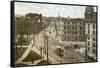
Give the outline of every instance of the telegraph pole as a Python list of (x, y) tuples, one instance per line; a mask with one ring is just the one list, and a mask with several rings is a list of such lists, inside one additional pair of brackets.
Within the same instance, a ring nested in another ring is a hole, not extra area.
[(45, 29), (44, 31), (44, 52), (46, 53), (47, 59), (46, 57), (47, 60), (48, 65), (49, 63), (48, 52), (48, 37), (45, 33)]
[(46, 34), (47, 46), (47, 63), (49, 64), (48, 52), (48, 36)]
[(85, 61), (87, 62), (88, 57), (87, 52), (87, 33), (85, 36)]

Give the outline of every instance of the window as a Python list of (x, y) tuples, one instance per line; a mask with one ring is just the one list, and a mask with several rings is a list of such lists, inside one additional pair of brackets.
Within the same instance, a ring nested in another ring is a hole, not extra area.
[(88, 46), (88, 51), (90, 51), (90, 48)]
[(82, 30), (82, 27), (80, 27), (80, 30)]
[(90, 42), (88, 40), (88, 46), (90, 46)]
[(66, 34), (66, 32), (63, 33)]
[(93, 53), (96, 53), (96, 51), (97, 50), (93, 49)]
[(95, 47), (95, 43), (93, 43), (93, 47)]
[(95, 31), (93, 31), (93, 35), (95, 35)]
[(93, 41), (96, 41), (95, 37), (93, 37)]
[(77, 35), (77, 32), (75, 32), (75, 35)]
[(66, 26), (64, 26), (64, 29), (66, 29)]
[(88, 40), (90, 40), (90, 36), (88, 36)]
[(90, 30), (88, 28), (88, 34), (90, 34)]
[(93, 29), (95, 29), (96, 28), (94, 23), (93, 25)]
[(74, 29), (77, 30), (77, 27)]
[(69, 25), (69, 22), (68, 23)]
[(74, 30), (74, 27), (72, 27), (72, 30)]

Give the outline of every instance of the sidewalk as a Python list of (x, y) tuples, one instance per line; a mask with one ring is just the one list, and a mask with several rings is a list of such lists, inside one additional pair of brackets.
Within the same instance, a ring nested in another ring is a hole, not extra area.
[(22, 58), (20, 58), (15, 62), (20, 62), (26, 58), (30, 52), (32, 48), (33, 42), (33, 38), (30, 42), (29, 46), (28, 47), (24, 53), (21, 57)]
[[(40, 51), (37, 47), (43, 47), (44, 43), (43, 45), (44, 40), (43, 36), (44, 38), (44, 34), (43, 33), (45, 32), (42, 31), (36, 36), (35, 37), (36, 40), (35, 43), (37, 45), (33, 46), (33, 39), (31, 40), (29, 46), (21, 46), (23, 47), (27, 47), (26, 51), (24, 53), (21, 57), (22, 58), (20, 58), (15, 62), (19, 62), (17, 63), (22, 62), (22, 60), (23, 60), (27, 57), (31, 50), (32, 50), (36, 53), (41, 56)], [(57, 59), (53, 58), (52, 56), (48, 56), (50, 62), (51, 60), (52, 62), (53, 63), (57, 63)], [(46, 60), (47, 60), (47, 54), (46, 54), (43, 52), (42, 51), (43, 58), (41, 59)], [(33, 63), (36, 64), (40, 61), (38, 60), (37, 60)], [(18, 47), (20, 47), (19, 45)], [(39, 44), (39, 42), (40, 42), (40, 43)]]

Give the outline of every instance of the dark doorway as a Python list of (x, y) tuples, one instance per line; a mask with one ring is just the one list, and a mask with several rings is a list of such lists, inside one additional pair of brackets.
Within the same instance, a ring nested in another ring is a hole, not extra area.
[(74, 45), (74, 48), (77, 49), (78, 49), (78, 45)]

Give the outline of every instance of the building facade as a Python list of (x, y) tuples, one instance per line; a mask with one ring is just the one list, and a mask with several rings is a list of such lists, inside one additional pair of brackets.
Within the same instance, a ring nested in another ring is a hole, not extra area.
[(57, 19), (58, 21), (56, 25), (57, 27), (56, 37), (57, 35), (58, 41), (59, 41), (63, 43), (65, 42), (70, 45), (72, 44), (75, 45), (77, 44), (78, 45), (83, 42), (85, 48), (86, 45), (87, 49), (87, 54), (88, 56), (94, 58), (92, 59), (97, 59), (97, 37), (96, 39), (97, 31), (97, 13), (92, 6), (89, 6), (85, 8), (84, 18), (69, 18), (71, 17), (65, 18), (59, 16), (59, 14)]
[(86, 40), (87, 50), (88, 54), (87, 52), (88, 56), (89, 56), (95, 59), (97, 59), (96, 55), (97, 57), (97, 44), (96, 39), (97, 41), (96, 34), (97, 36), (96, 32), (97, 34), (97, 28), (96, 30), (97, 26), (97, 13), (95, 12), (94, 11), (93, 7), (86, 7), (85, 12), (85, 19), (84, 17), (85, 23), (85, 30)]
[[(21, 39), (21, 42), (26, 43), (28, 41), (29, 41), (35, 37), (33, 36), (35, 36), (41, 32), (42, 28), (42, 14), (33, 13), (29, 13), (24, 16), (16, 17), (15, 20), (15, 42), (19, 43), (19, 39)], [(22, 41), (22, 39), (23, 39), (23, 40)], [(25, 41), (24, 42), (24, 40), (25, 40)], [(28, 43), (29, 45), (29, 42)]]
[(63, 22), (62, 27), (63, 27), (62, 30), (62, 39), (60, 40), (65, 41), (78, 42), (83, 42), (84, 40), (84, 20), (80, 19), (67, 19)]
[(27, 24), (28, 23), (31, 23), (33, 28), (32, 30), (34, 35), (35, 34), (39, 33), (42, 29), (42, 14), (30, 13), (25, 15), (26, 19)]
[(63, 43), (66, 42), (67, 42), (68, 45), (72, 44), (73, 45), (83, 45), (85, 40), (85, 36), (84, 38), (85, 34), (85, 24), (84, 19), (78, 18), (69, 18), (71, 17), (65, 18), (60, 18), (58, 15), (58, 21), (60, 23), (56, 26), (58, 26), (57, 30), (58, 28), (57, 32), (58, 30), (57, 34), (59, 41)]

